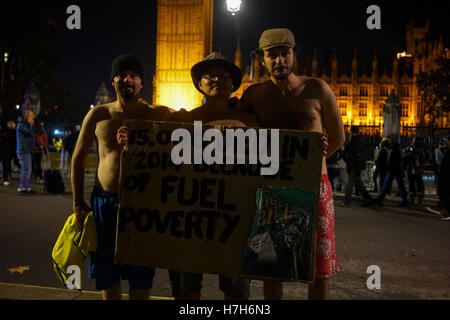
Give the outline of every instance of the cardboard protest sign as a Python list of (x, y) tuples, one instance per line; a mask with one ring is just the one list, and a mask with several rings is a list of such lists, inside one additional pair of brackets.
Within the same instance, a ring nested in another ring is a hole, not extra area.
[[(219, 136), (206, 138), (208, 130), (214, 128), (230, 141), (224, 132), (233, 128), (203, 125), (199, 133), (205, 135), (199, 145), (195, 137), (187, 143), (192, 146), (188, 153), (179, 149), (181, 142), (172, 142), (171, 137), (175, 130), (182, 128), (194, 137), (199, 129), (192, 124), (170, 123), (146, 121), (126, 121), (130, 134), (127, 148), (122, 152), (120, 186), (120, 202), (117, 229), (116, 263), (157, 267), (187, 272), (217, 273), (229, 276), (240, 276), (248, 238), (253, 225), (256, 211), (256, 196), (258, 188), (283, 186), (307, 190), (311, 193), (312, 227), (315, 227), (322, 160), (321, 134), (286, 130), (279, 130), (279, 138), (274, 142), (267, 138), (268, 144), (264, 145), (261, 130), (258, 139), (260, 149), (266, 147), (270, 150), (275, 144), (279, 145), (279, 155), (278, 167), (275, 175), (260, 175), (270, 164), (226, 164), (174, 164), (172, 151), (178, 149), (178, 158), (191, 158), (193, 163), (198, 160), (198, 155), (203, 151), (203, 160), (213, 157), (217, 159), (218, 147), (211, 153), (211, 145), (219, 140)], [(242, 153), (252, 153), (248, 144), (244, 152), (239, 151), (239, 139), (234, 139), (233, 144), (235, 150), (233, 160), (242, 157)], [(315, 246), (311, 245), (307, 254), (313, 259)], [(315, 229), (310, 235), (311, 244), (315, 244)], [(312, 272), (308, 270), (308, 279), (312, 279)], [(241, 128), (246, 132), (253, 129)], [(229, 157), (222, 162), (229, 163)]]
[(244, 257), (241, 274), (249, 278), (266, 279), (277, 279), (285, 281), (307, 281), (313, 279), (314, 271), (314, 243), (315, 209), (316, 191), (285, 187), (265, 187), (257, 189), (256, 198), (257, 209), (252, 229), (248, 238), (248, 242)]

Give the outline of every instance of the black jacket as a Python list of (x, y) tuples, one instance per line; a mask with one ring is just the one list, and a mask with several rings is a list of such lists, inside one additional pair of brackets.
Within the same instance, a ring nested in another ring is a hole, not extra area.
[(376, 169), (381, 172), (385, 172), (387, 171), (388, 157), (388, 150), (384, 147), (382, 147), (379, 152), (379, 153), (375, 162), (376, 166)]
[(402, 159), (402, 154), (401, 147), (399, 143), (395, 143), (391, 148), (389, 151), (388, 156), (388, 172), (394, 175), (401, 176), (403, 176)]
[(356, 135), (352, 136), (348, 146), (345, 149), (345, 154), (344, 159), (347, 164), (347, 171), (349, 172), (353, 171), (358, 173), (364, 169), (365, 165), (364, 161), (365, 161), (364, 151), (365, 139), (360, 133)]
[(9, 129), (2, 126), (2, 127), (0, 130), (0, 154), (8, 154), (10, 153), (11, 145), (10, 147), (11, 141), (11, 133)]
[(448, 147), (447, 147), (441, 162), (439, 172), (439, 177), (438, 181), (440, 189), (441, 188), (450, 188), (450, 151)]

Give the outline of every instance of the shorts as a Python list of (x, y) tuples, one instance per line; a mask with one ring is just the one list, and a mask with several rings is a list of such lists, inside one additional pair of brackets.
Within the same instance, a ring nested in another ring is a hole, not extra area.
[(332, 189), (327, 173), (321, 176), (319, 207), (318, 210), (317, 233), (316, 262), (316, 279), (322, 279), (329, 278), (338, 273), (339, 271), (336, 254), (334, 226), (334, 220), (335, 216)]
[(96, 279), (96, 286), (97, 290), (105, 290), (111, 287), (122, 279), (129, 280), (130, 287), (134, 289), (151, 289), (156, 268), (126, 265), (118, 265), (114, 263), (116, 232), (117, 216), (119, 201), (119, 195), (103, 190), (95, 186), (91, 196), (91, 207), (93, 211), (97, 226), (98, 248), (96, 253), (90, 253), (89, 266), (89, 279)]
[[(203, 273), (187, 273), (169, 270), (169, 277), (172, 287), (172, 294), (175, 299), (183, 299), (183, 298), (201, 290), (202, 288), (202, 283)], [(219, 274), (219, 289), (227, 296), (236, 299), (249, 299), (250, 284), (250, 280), (248, 279), (236, 277), (227, 277)]]

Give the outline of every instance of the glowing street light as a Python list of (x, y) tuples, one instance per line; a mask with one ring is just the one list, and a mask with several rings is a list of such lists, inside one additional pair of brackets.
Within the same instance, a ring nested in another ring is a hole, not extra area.
[(233, 15), (234, 15), (240, 10), (241, 0), (227, 0), (227, 10)]

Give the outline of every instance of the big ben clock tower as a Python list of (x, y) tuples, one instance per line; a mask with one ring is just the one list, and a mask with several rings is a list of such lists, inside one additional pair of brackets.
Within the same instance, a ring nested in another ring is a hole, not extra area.
[(158, 0), (157, 7), (156, 65), (154, 79), (153, 104), (166, 106), (176, 109), (183, 107), (189, 110), (200, 105), (202, 98), (193, 85), (190, 74), (191, 67), (211, 52), (212, 48), (213, 6), (213, 0)]

